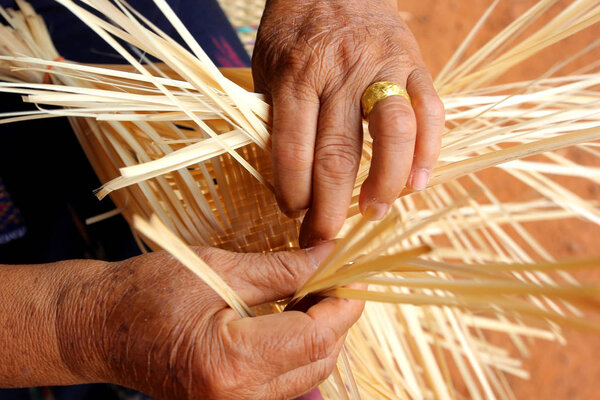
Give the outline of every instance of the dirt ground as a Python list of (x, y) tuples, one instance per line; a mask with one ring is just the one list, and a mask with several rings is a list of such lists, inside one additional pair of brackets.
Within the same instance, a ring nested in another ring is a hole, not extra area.
[[(586, 333), (566, 331), (567, 346), (537, 340), (531, 344), (531, 357), (525, 360), (525, 365), (532, 375), (530, 379), (509, 378), (517, 399), (556, 399), (583, 400), (600, 399), (600, 338)], [(434, 78), (492, 1), (488, 0), (399, 0), (400, 7), (420, 45), (424, 59)], [(579, 257), (600, 254), (600, 229), (592, 224), (573, 220), (561, 220), (527, 226), (528, 230), (558, 259)], [(536, 56), (524, 65), (513, 69), (505, 80), (517, 80), (534, 78), (551, 67), (567, 53), (571, 54), (600, 37), (600, 27), (596, 26)], [(471, 47), (477, 48), (487, 41), (496, 33), (536, 2), (532, 0), (503, 0)], [(493, 190), (502, 199), (515, 199), (526, 195), (527, 188), (515, 186), (512, 182), (495, 177), (487, 180)], [(554, 178), (586, 198), (600, 199), (600, 187), (583, 180), (563, 179)], [(565, 69), (563, 73), (571, 72), (600, 59), (600, 51), (596, 49)], [(569, 149), (565, 151), (585, 164), (590, 163), (598, 164), (598, 160), (584, 159), (584, 154)], [(600, 272), (575, 275), (581, 280), (600, 280)], [(550, 10), (551, 14), (560, 11), (568, 2), (561, 1)], [(496, 172), (490, 171), (488, 178)], [(496, 342), (503, 339), (491, 338)]]

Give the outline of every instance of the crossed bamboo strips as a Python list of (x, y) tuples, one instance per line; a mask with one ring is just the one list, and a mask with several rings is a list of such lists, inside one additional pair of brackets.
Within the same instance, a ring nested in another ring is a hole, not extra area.
[[(359, 323), (352, 328), (335, 372), (320, 388), (326, 399), (431, 399), (452, 399), (461, 397), (451, 371), (457, 371), (470, 399), (513, 399), (506, 375), (528, 377), (519, 356), (526, 357), (529, 337), (565, 342), (559, 326), (576, 327), (598, 333), (598, 326), (584, 317), (598, 308), (598, 283), (578, 284), (568, 272), (598, 267), (599, 259), (556, 261), (528, 230), (530, 225), (577, 218), (597, 229), (600, 224), (599, 201), (580, 189), (600, 184), (600, 81), (597, 60), (570, 75), (560, 75), (562, 68), (598, 49), (600, 38), (579, 50), (565, 49), (564, 57), (534, 80), (519, 82), (501, 79), (510, 68), (526, 66), (526, 59), (584, 29), (597, 29), (600, 13), (599, 1), (575, 0), (559, 10), (555, 0), (541, 0), (478, 50), (469, 50), (480, 29), (494, 14), (495, 0), (435, 80), (448, 114), (440, 158), (427, 190), (417, 193), (404, 192), (386, 219), (375, 225), (357, 214), (358, 191), (368, 172), (372, 143), (366, 138), (350, 215), (333, 253), (290, 301), (296, 302), (311, 294), (370, 300)], [(9, 26), (1, 27), (0, 90), (23, 95), (37, 109), (19, 113), (5, 113), (3, 122), (67, 116), (87, 156), (104, 185), (97, 193), (100, 198), (110, 194), (118, 209), (95, 220), (121, 213), (153, 249), (164, 247), (222, 296), (243, 317), (254, 313), (187, 245), (211, 245), (239, 251), (269, 251), (296, 248), (299, 222), (279, 214), (270, 184), (268, 104), (251, 91), (250, 71), (218, 71), (164, 0), (153, 0), (187, 45), (179, 45), (122, 1), (96, 0), (78, 1), (58, 0), (110, 44), (130, 64), (126, 66), (98, 66), (61, 60), (40, 17), (25, 2), (18, 0), (19, 11), (1, 10)], [(529, 194), (508, 201), (499, 197), (488, 184), (501, 177)], [(487, 342), (485, 331), (505, 332), (519, 354)], [(369, 289), (348, 289), (347, 283), (366, 282)], [(146, 55), (162, 62), (153, 64)]]

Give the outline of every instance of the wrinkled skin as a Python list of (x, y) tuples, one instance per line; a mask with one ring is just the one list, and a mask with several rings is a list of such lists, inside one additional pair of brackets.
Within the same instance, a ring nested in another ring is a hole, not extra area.
[[(68, 384), (96, 382), (112, 382), (137, 389), (160, 399), (286, 399), (305, 393), (329, 376), (349, 327), (360, 317), (362, 302), (329, 298), (318, 302), (305, 313), (294, 311), (254, 318), (238, 318), (214, 292), (163, 251), (116, 263), (84, 261), (62, 262), (50, 267), (27, 269), (36, 276), (29, 286), (46, 288), (19, 298), (25, 277), (16, 269), (6, 272), (8, 300), (3, 305), (16, 316), (36, 314), (40, 319), (4, 318), (13, 323), (11, 355), (2, 360), (8, 367), (0, 369), (0, 380), (6, 385)], [(387, 79), (407, 88), (412, 103), (397, 95), (379, 102), (371, 112), (369, 131), (374, 144), (372, 167), (360, 193), (360, 209), (364, 213), (370, 208), (373, 218), (381, 218), (405, 185), (422, 190), (438, 156), (444, 112), (413, 37), (399, 17), (392, 0), (269, 0), (260, 27), (253, 60), (253, 71), (257, 91), (265, 93), (273, 105), (272, 148), (276, 194), (280, 207), (291, 216), (309, 209), (302, 226), (301, 243), (304, 247), (334, 237), (344, 222), (359, 162), (362, 140), (360, 97), (370, 83)], [(307, 252), (240, 255), (214, 249), (199, 249), (199, 253), (250, 306), (292, 295), (332, 247), (328, 243)], [(31, 344), (42, 343), (35, 355)]]
[[(314, 305), (306, 312), (293, 311), (251, 318), (238, 318), (219, 296), (167, 253), (157, 252), (109, 265), (100, 272), (89, 274), (64, 290), (60, 302), (58, 326), (62, 357), (71, 371), (86, 381), (111, 382), (134, 388), (160, 399), (286, 399), (303, 394), (325, 379), (332, 371), (347, 331), (358, 318), (363, 308), (363, 302), (329, 298)], [(333, 244), (329, 243), (307, 251), (264, 254), (237, 254), (211, 248), (198, 250), (201, 257), (218, 272), (250, 306), (291, 296), (331, 249)]]
[(439, 154), (441, 135), (444, 122), (444, 109), (421, 57), (415, 39), (399, 16), (395, 0), (313, 0), (307, 1), (269, 0), (259, 30), (253, 58), (253, 74), (257, 91), (266, 94), (273, 107), (272, 152), (276, 193), (280, 208), (290, 216), (299, 216), (304, 209), (309, 209), (302, 226), (301, 244), (306, 246), (335, 237), (345, 220), (359, 163), (362, 145), (361, 95), (371, 83), (383, 80), (392, 81), (407, 89), (413, 104), (400, 96), (393, 96), (379, 102), (371, 112), (369, 130), (374, 142), (372, 165), (367, 179), (360, 190), (360, 209), (364, 214), (369, 207), (374, 220), (381, 218), (406, 185), (416, 190), (423, 189)]

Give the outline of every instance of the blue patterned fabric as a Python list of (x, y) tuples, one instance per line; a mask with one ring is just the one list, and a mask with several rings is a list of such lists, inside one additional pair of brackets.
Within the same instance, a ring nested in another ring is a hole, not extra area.
[(25, 235), (26, 230), (20, 211), (16, 208), (3, 183), (0, 177), (0, 245), (4, 244), (16, 239), (20, 238)]
[[(169, 4), (190, 32), (200, 44), (209, 57), (220, 67), (246, 67), (250, 65), (250, 59), (232, 26), (216, 0), (168, 0)], [(29, 0), (37, 12), (42, 15), (59, 53), (68, 60), (93, 63), (123, 63), (121, 56), (75, 16), (54, 0)], [(173, 27), (168, 22), (151, 0), (129, 0), (128, 3), (158, 27), (180, 43), (184, 44)], [(0, 6), (16, 8), (13, 0), (0, 0)]]
[[(92, 193), (100, 184), (77, 142), (66, 119), (48, 119), (0, 126), (0, 175), (5, 181), (0, 183), (0, 264), (44, 263), (67, 259), (92, 258), (110, 261), (136, 256), (139, 252), (125, 220), (118, 216), (88, 227), (82, 223), (85, 219), (115, 209), (109, 199), (99, 202)], [(216, 0), (167, 0), (208, 55), (219, 67), (244, 67), (250, 65), (250, 59)], [(68, 60), (92, 63), (123, 63), (122, 59), (91, 30), (53, 0), (28, 0), (44, 18), (59, 53)], [(30, 388), (0, 391), (0, 400), (147, 400), (147, 396), (131, 390), (111, 385), (96, 384), (51, 388)], [(130, 4), (171, 36), (177, 39), (177, 35), (150, 0), (128, 0)], [(32, 106), (23, 104), (19, 96), (0, 93), (0, 110), (9, 111), (25, 110)], [(14, 0), (0, 0), (0, 6), (14, 8)], [(3, 243), (1, 237), (12, 240)]]

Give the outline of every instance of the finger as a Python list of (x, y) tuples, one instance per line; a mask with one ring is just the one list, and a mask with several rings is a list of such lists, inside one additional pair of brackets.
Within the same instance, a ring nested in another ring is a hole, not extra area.
[(335, 246), (332, 241), (309, 249), (290, 252), (286, 251), (263, 254), (257, 253), (234, 253), (212, 248), (201, 249), (201, 256), (209, 265), (216, 266), (220, 273), (230, 285), (249, 306), (258, 305), (292, 296), (317, 268)]
[(328, 358), (336, 349), (336, 345), (358, 319), (364, 306), (362, 301), (332, 298), (328, 298), (310, 308), (307, 313), (292, 311), (251, 318), (233, 320), (226, 325), (226, 333), (223, 337), (230, 341), (230, 348), (237, 352), (234, 356), (241, 359), (248, 358), (247, 362), (265, 369), (265, 373), (274, 377), (295, 369)]
[(433, 82), (428, 72), (423, 69), (416, 69), (409, 75), (407, 83), (407, 90), (411, 98), (417, 121), (417, 132), (415, 148), (415, 153), (412, 165), (408, 186), (415, 190), (423, 190), (427, 185), (431, 173), (439, 156), (441, 141), (445, 120), (445, 112), (444, 107), (433, 85)]
[[(373, 219), (381, 219), (386, 214), (392, 203), (398, 196), (406, 184), (412, 164), (417, 130), (415, 114), (409, 101), (402, 96), (397, 95), (386, 98), (375, 105), (369, 116), (369, 131), (373, 140), (373, 154), (369, 174), (362, 186), (359, 201), (360, 210), (365, 215), (368, 209)], [(398, 76), (387, 79), (401, 85), (405, 80)]]
[[(345, 339), (345, 334), (338, 342), (334, 351), (330, 356), (326, 358), (288, 372), (274, 379), (266, 385), (265, 393), (273, 394), (275, 398), (296, 398), (309, 392), (315, 388), (321, 383), (328, 378), (331, 374), (337, 362), (337, 360)], [(309, 397), (300, 397), (304, 399)]]
[(300, 241), (303, 246), (308, 246), (321, 240), (329, 240), (334, 238), (345, 221), (351, 198), (361, 154), (362, 144), (362, 127), (360, 109), (357, 101), (351, 100), (353, 96), (340, 92), (323, 101), (320, 110), (313, 171), (313, 189), (310, 209), (304, 219), (300, 237)]
[[(341, 323), (336, 331), (339, 336), (346, 334), (347, 330), (358, 320), (364, 308), (365, 302), (361, 300), (356, 300), (341, 298), (327, 297), (311, 307), (307, 312), (313, 319), (318, 321), (327, 319), (344, 309), (348, 314), (344, 316), (340, 316), (340, 321)], [(346, 286), (345, 287), (362, 290), (367, 290), (367, 285), (360, 283), (354, 283)], [(336, 324), (331, 326), (335, 328)]]
[(276, 196), (280, 209), (290, 217), (293, 217), (310, 205), (313, 159), (319, 109), (319, 100), (316, 94), (293, 90), (278, 90), (273, 96), (272, 161)]

